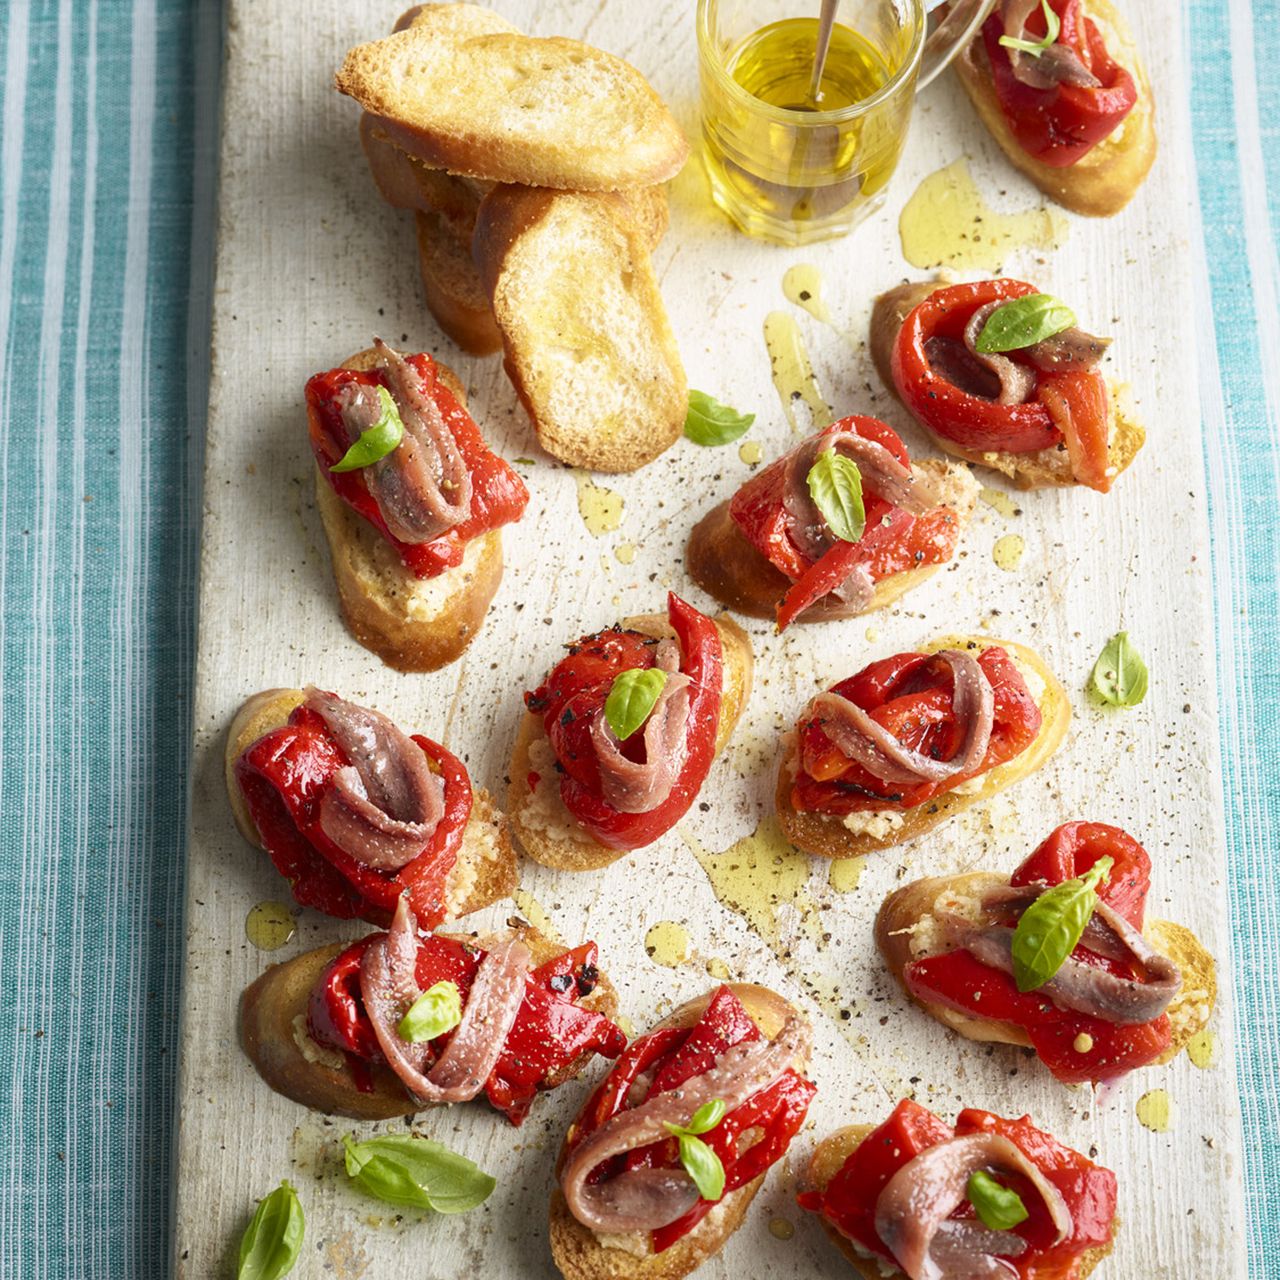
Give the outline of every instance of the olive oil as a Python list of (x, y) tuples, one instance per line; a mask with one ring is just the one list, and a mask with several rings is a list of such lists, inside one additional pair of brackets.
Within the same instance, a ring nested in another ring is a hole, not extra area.
[[(770, 362), (771, 376), (789, 422), (794, 432), (802, 433), (826, 427), (834, 420), (831, 409), (820, 391), (805, 344), (795, 319), (788, 313), (776, 311), (767, 315), (764, 324), (765, 343)], [(810, 422), (804, 423), (799, 415), (800, 404), (807, 406)]]
[(296, 922), (288, 906), (277, 901), (258, 902), (247, 914), (245, 922), (245, 933), (248, 940), (260, 950), (276, 950), (286, 945), (292, 938), (296, 930)]

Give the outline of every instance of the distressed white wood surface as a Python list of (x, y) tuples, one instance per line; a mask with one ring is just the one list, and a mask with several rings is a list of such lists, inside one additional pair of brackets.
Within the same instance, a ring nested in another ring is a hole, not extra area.
[[(704, 451), (683, 442), (638, 476), (603, 480), (627, 502), (620, 531), (595, 540), (578, 517), (574, 476), (539, 453), (498, 362), (465, 359), (440, 335), (420, 299), (411, 220), (377, 200), (356, 143), (357, 108), (329, 87), (344, 49), (390, 28), (402, 0), (231, 0), (212, 389), (208, 440), (178, 1164), (177, 1274), (194, 1278), (232, 1273), (235, 1244), (256, 1199), (289, 1175), (307, 1207), (307, 1241), (297, 1277), (553, 1276), (544, 1219), (554, 1148), (589, 1085), (586, 1080), (542, 1100), (520, 1131), (481, 1105), (425, 1114), (419, 1126), (500, 1176), (486, 1207), (462, 1218), (396, 1219), (349, 1188), (335, 1161), (343, 1125), (309, 1113), (267, 1090), (237, 1047), (236, 1010), (240, 990), (270, 962), (363, 929), (305, 912), (289, 949), (270, 957), (246, 943), (244, 916), (258, 900), (288, 896), (267, 861), (235, 834), (220, 778), (224, 727), (243, 697), (263, 687), (319, 682), (449, 743), (499, 795), (522, 693), (554, 662), (562, 642), (623, 615), (660, 608), (667, 586), (692, 594), (680, 556), (691, 523), (748, 475), (734, 448)], [(522, 879), (567, 938), (595, 937), (636, 1028), (711, 984), (701, 965), (662, 969), (644, 954), (644, 932), (658, 919), (686, 920), (695, 950), (794, 997), (814, 1018), (819, 1093), (806, 1128), (707, 1277), (848, 1275), (845, 1265), (792, 1201), (796, 1174), (818, 1137), (848, 1120), (878, 1121), (907, 1090), (948, 1118), (963, 1104), (1024, 1113), (1118, 1171), (1122, 1228), (1105, 1276), (1242, 1276), (1238, 1118), (1226, 997), (1214, 1018), (1223, 1054), (1209, 1072), (1185, 1060), (1135, 1076), (1101, 1098), (1061, 1087), (1014, 1050), (987, 1052), (951, 1036), (907, 1005), (874, 958), (870, 924), (882, 895), (904, 878), (982, 866), (1009, 869), (1057, 822), (1078, 816), (1124, 823), (1154, 854), (1153, 913), (1188, 922), (1225, 963), (1228, 951), (1201, 440), (1193, 369), (1180, 27), (1168, 2), (1127, 6), (1160, 94), (1161, 153), (1149, 184), (1124, 214), (1103, 224), (1072, 218), (1069, 241), (1045, 261), (1015, 253), (1007, 266), (1074, 303), (1085, 325), (1116, 336), (1112, 371), (1131, 380), (1149, 432), (1148, 447), (1108, 499), (1089, 493), (1025, 495), (1013, 520), (982, 506), (956, 563), (889, 615), (775, 636), (753, 623), (758, 679), (750, 708), (683, 830), (711, 851), (726, 849), (770, 810), (779, 732), (817, 686), (938, 633), (982, 629), (1039, 646), (1071, 692), (1077, 718), (1066, 746), (1040, 776), (912, 845), (871, 860), (855, 893), (834, 895), (817, 859), (808, 886), (810, 928), (785, 906), (775, 949), (723, 907), (679, 834), (600, 873), (573, 878), (525, 864)], [(467, 380), (474, 414), (500, 452), (537, 458), (525, 471), (534, 497), (524, 524), (506, 534), (507, 575), (479, 640), (455, 667), (424, 677), (390, 672), (342, 630), (312, 492), (301, 391), (306, 377), (366, 345), (375, 332), (405, 348), (435, 350)], [(780, 277), (796, 261), (818, 264), (837, 323), (861, 336), (873, 294), (904, 276), (895, 216), (919, 178), (964, 153), (997, 204), (1025, 208), (1036, 196), (981, 132), (957, 88), (947, 79), (924, 94), (886, 212), (847, 240), (796, 252), (758, 245), (738, 236), (710, 207), (696, 159), (672, 189), (672, 227), (656, 258), (691, 382), (759, 415), (752, 433), (772, 458), (792, 441), (769, 379), (760, 323), (783, 302)], [(626, 57), (651, 77), (695, 137), (694, 0), (496, 1), (502, 12), (535, 33), (576, 35)], [(856, 346), (800, 315), (822, 385), (839, 412), (877, 412), (923, 449)], [(1106, 714), (1087, 703), (1081, 689), (1102, 642), (1124, 625), (1151, 663), (1152, 691), (1139, 710)], [(1137, 1097), (1165, 1086), (1177, 1110), (1169, 1133), (1149, 1133), (1134, 1117)], [(1021, 569), (1002, 573), (989, 554), (997, 536), (1013, 530), (1027, 541)], [(779, 1241), (767, 1228), (774, 1216), (795, 1222), (795, 1238)], [(625, 540), (639, 547), (629, 568), (611, 554)], [(837, 992), (821, 1006), (807, 992)]]

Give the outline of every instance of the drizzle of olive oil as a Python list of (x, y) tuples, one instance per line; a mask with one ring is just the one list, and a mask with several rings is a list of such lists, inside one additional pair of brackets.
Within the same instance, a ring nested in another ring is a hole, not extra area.
[(740, 446), (738, 451), (740, 460), (749, 465), (756, 465), (762, 460), (763, 452), (761, 444), (755, 441), (747, 441)]
[(245, 933), (250, 943), (259, 949), (269, 951), (280, 949), (290, 941), (296, 932), (296, 922), (288, 906), (280, 902), (268, 900), (257, 903), (245, 916)]
[(689, 958), (689, 934), (684, 925), (673, 921), (661, 921), (650, 927), (645, 936), (645, 949), (648, 956), (657, 964), (673, 968), (685, 964)]
[(1217, 1037), (1212, 1031), (1202, 1030), (1194, 1034), (1190, 1039), (1187, 1046), (1187, 1053), (1190, 1060), (1196, 1068), (1207, 1069), (1217, 1064), (1219, 1047)]
[(1006, 518), (1013, 518), (1021, 514), (1021, 509), (1010, 494), (1003, 490), (983, 486), (979, 491), (980, 500)]
[(865, 864), (865, 855), (851, 858), (837, 859), (832, 861), (829, 873), (829, 884), (834, 891), (841, 894), (851, 892), (857, 889)]
[(536, 929), (553, 942), (560, 942), (562, 939), (546, 911), (530, 892), (517, 888), (511, 895), (522, 916)]
[(998, 539), (993, 547), (992, 554), (993, 559), (997, 566), (1003, 570), (1009, 572), (1015, 571), (1021, 562), (1025, 549), (1024, 539), (1018, 534), (1007, 534)]
[(1135, 1109), (1138, 1120), (1144, 1127), (1153, 1132), (1160, 1133), (1168, 1131), (1172, 1126), (1174, 1114), (1174, 1104), (1165, 1089), (1155, 1089), (1145, 1094), (1138, 1100)]
[(1070, 228), (1063, 214), (1045, 206), (1010, 214), (995, 211), (987, 205), (975, 183), (966, 160), (961, 159), (925, 178), (901, 210), (899, 226), (903, 255), (912, 265), (922, 268), (949, 267), (998, 271), (1012, 251), (1025, 247), (1043, 251), (1060, 248)]
[(783, 277), (782, 284), (783, 293), (792, 304), (800, 307), (821, 323), (832, 324), (831, 314), (822, 296), (823, 282), (820, 270), (811, 264), (797, 264), (787, 270)]
[[(829, 426), (833, 420), (832, 411), (822, 395), (798, 326), (792, 315), (776, 310), (768, 314), (764, 322), (764, 338), (770, 361), (772, 379), (791, 427), (799, 434)], [(807, 406), (810, 421), (803, 424), (797, 413), (800, 402)]]
[(621, 523), (625, 501), (621, 494), (595, 483), (586, 472), (574, 468), (573, 473), (577, 486), (577, 500), (580, 515), (589, 533), (597, 537), (617, 530)]

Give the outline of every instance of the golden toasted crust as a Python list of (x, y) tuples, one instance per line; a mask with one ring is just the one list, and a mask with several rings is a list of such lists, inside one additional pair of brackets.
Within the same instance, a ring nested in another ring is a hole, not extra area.
[[(396, 1075), (385, 1065), (370, 1066), (371, 1092), (360, 1091), (344, 1056), (321, 1048), (307, 1033), (306, 1017), (310, 993), (329, 962), (350, 944), (340, 943), (310, 951), (268, 969), (243, 992), (240, 1009), (241, 1045), (266, 1083), (278, 1093), (313, 1109), (363, 1120), (376, 1120), (417, 1113), (426, 1108), (410, 1097)], [(512, 928), (501, 935), (443, 934), (489, 947), (500, 937), (520, 937), (532, 951), (534, 968), (545, 964), (566, 950), (523, 922), (512, 919)], [(614, 1019), (617, 1012), (616, 990), (602, 972), (597, 988), (579, 1004)], [(593, 1055), (585, 1053), (543, 1084), (551, 1089), (580, 1073)]]
[(661, 218), (661, 209), (644, 216), (617, 196), (570, 193), (506, 185), (496, 187), (480, 205), (472, 251), (503, 339), (505, 369), (534, 426), (541, 448), (569, 464), (604, 472), (631, 472), (656, 458), (680, 437), (687, 412), (687, 381), (647, 249), (657, 223), (639, 231), (633, 222)]
[[(968, 450), (956, 444), (915, 419), (940, 448), (951, 455), (1006, 475), (1018, 488), (1026, 490), (1077, 485), (1065, 446), (1028, 453)], [(879, 296), (873, 306), (868, 345), (877, 371), (886, 388), (902, 402), (892, 372), (892, 351), (906, 315), (944, 284), (936, 281), (904, 283)], [(1126, 387), (1108, 382), (1111, 417), (1108, 434), (1109, 462), (1114, 478), (1127, 469), (1145, 442), (1145, 429), (1132, 415)]]
[[(445, 881), (446, 920), (461, 917), (510, 895), (518, 884), (517, 862), (507, 829), (507, 822), (484, 787), (473, 786), (473, 805), (457, 860)], [(230, 804), (237, 827), (248, 842), (262, 849), (263, 843), (248, 809), (235, 774), (235, 765), (244, 751), (266, 733), (284, 724), (305, 696), (301, 689), (270, 689), (251, 696), (237, 712), (228, 729), (224, 755), (224, 775)]]
[(1151, 168), (1157, 150), (1152, 89), (1126, 20), (1108, 0), (1085, 0), (1085, 13), (1097, 24), (1112, 58), (1131, 73), (1139, 90), (1136, 103), (1119, 128), (1071, 166), (1054, 168), (1032, 157), (1020, 146), (1001, 109), (995, 94), (986, 50), (981, 35), (955, 60), (956, 73), (978, 114), (1010, 161), (1054, 201), (1079, 214), (1102, 217), (1118, 213), (1134, 195)]
[[(462, 563), (430, 579), (419, 579), (406, 568), (385, 538), (336, 495), (317, 467), (316, 476), (316, 505), (325, 531), (344, 621), (356, 640), (395, 669), (412, 672), (436, 670), (457, 659), (475, 636), (502, 579), (501, 529), (491, 530), (467, 542)], [(465, 408), (465, 391), (453, 370), (437, 360), (438, 377)], [(343, 368), (368, 369), (375, 353), (366, 349), (343, 363)]]
[[(540, 717), (526, 710), (521, 719), (509, 771), (508, 808), (512, 832), (527, 855), (543, 865), (560, 870), (583, 871), (600, 869), (626, 855), (626, 851), (612, 849), (595, 841), (577, 823), (562, 802), (551, 749)], [(751, 692), (753, 657), (749, 638), (731, 618), (723, 614), (715, 619), (723, 647), (724, 690), (715, 750), (717, 755), (724, 749)], [(652, 636), (668, 637), (674, 634), (664, 615), (646, 615), (625, 620), (623, 626)], [(545, 772), (534, 768), (532, 756), (541, 753), (546, 757)], [(537, 788), (530, 786), (530, 772), (539, 772)]]
[[(889, 971), (906, 990), (903, 973), (910, 960), (932, 953), (925, 947), (912, 951), (913, 931), (931, 916), (942, 895), (973, 899), (1008, 883), (1006, 876), (983, 872), (947, 877), (935, 877), (918, 880), (896, 890), (884, 900), (876, 917), (875, 934), (877, 945)], [(1150, 920), (1144, 931), (1152, 945), (1175, 961), (1183, 975), (1183, 985), (1168, 1009), (1172, 1034), (1170, 1048), (1156, 1061), (1161, 1064), (1174, 1058), (1207, 1023), (1217, 996), (1216, 967), (1212, 957), (1189, 929), (1167, 921)], [(1032, 1041), (1020, 1027), (981, 1018), (911, 996), (912, 1001), (936, 1019), (970, 1040), (1029, 1047)]]
[[(778, 603), (793, 583), (745, 538), (730, 515), (730, 504), (728, 500), (715, 507), (692, 529), (686, 550), (686, 570), (696, 584), (726, 607), (751, 617), (774, 619)], [(830, 596), (821, 598), (795, 620), (803, 624), (846, 618), (887, 608), (942, 567), (941, 563), (898, 572), (877, 582), (872, 599), (866, 608), (852, 613), (846, 605)], [(958, 500), (940, 498), (954, 509), (962, 528), (972, 514), (978, 488), (967, 469), (934, 458), (913, 463), (916, 473), (959, 494)]]
[(678, 172), (688, 155), (688, 144), (666, 106), (640, 73), (621, 59), (570, 39), (527, 37), (493, 14), (494, 22), (455, 17), (440, 22), (438, 11), (453, 6), (425, 6), (409, 27), (349, 51), (334, 81), (338, 89), (384, 120), (389, 139), (433, 167), (490, 180), (581, 191), (609, 191), (666, 181)]
[[(824, 1190), (865, 1138), (878, 1126), (855, 1124), (836, 1131), (823, 1140), (814, 1151), (803, 1182), (803, 1189)], [(878, 1261), (859, 1255), (851, 1241), (837, 1230), (824, 1216), (818, 1214), (820, 1223), (828, 1236), (864, 1280), (886, 1280)], [(1115, 1229), (1113, 1225), (1112, 1239), (1104, 1246), (1098, 1246), (1081, 1255), (1078, 1275), (1083, 1280), (1113, 1249)], [(895, 1270), (892, 1274), (902, 1274)]]
[[(766, 1175), (762, 1175), (727, 1196), (690, 1233), (662, 1253), (639, 1256), (624, 1249), (602, 1245), (598, 1236), (573, 1217), (558, 1186), (552, 1193), (550, 1209), (550, 1235), (553, 1257), (565, 1280), (680, 1280), (718, 1252), (730, 1236), (736, 1231)], [(771, 1038), (777, 1035), (788, 1016), (795, 1012), (791, 1004), (770, 989), (752, 984), (728, 984), (762, 1032)], [(653, 1028), (692, 1026), (701, 1016), (710, 1000), (710, 993), (680, 1007)], [(557, 1168), (566, 1154), (562, 1147)]]
[(946, 637), (921, 646), (919, 652), (934, 652), (943, 648), (964, 648), (976, 654), (991, 647), (1003, 647), (1011, 657), (1037, 674), (1046, 687), (1038, 701), (1043, 720), (1038, 735), (1022, 754), (983, 775), (983, 786), (971, 793), (948, 793), (904, 811), (902, 824), (884, 835), (850, 831), (839, 818), (793, 808), (790, 792), (796, 764), (794, 742), (780, 768), (775, 798), (780, 826), (790, 842), (808, 853), (831, 858), (854, 857), (896, 846), (927, 832), (955, 814), (976, 803), (989, 801), (994, 795), (1033, 773), (1054, 753), (1064, 738), (1072, 716), (1068, 695), (1036, 651), (1019, 644), (981, 637)]
[(502, 340), (488, 298), (468, 250), (446, 224), (442, 214), (415, 211), (415, 220), (420, 272), (428, 308), (447, 335), (463, 350), (474, 355), (489, 355), (501, 348)]

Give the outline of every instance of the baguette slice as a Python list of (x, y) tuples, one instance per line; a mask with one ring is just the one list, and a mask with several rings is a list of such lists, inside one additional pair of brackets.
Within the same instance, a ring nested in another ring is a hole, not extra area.
[[(306, 1026), (310, 993), (331, 960), (350, 944), (338, 943), (307, 952), (266, 970), (243, 993), (240, 1009), (241, 1045), (264, 1081), (279, 1094), (315, 1110), (362, 1120), (380, 1120), (415, 1114), (426, 1107), (411, 1097), (392, 1069), (380, 1064), (370, 1066), (371, 1091), (360, 1090), (345, 1057), (313, 1041)], [(534, 968), (546, 963), (567, 950), (514, 916), (502, 935), (445, 934), (486, 947), (513, 933), (531, 949)], [(613, 1019), (617, 1012), (617, 992), (602, 972), (597, 986), (580, 1004)], [(578, 1076), (592, 1057), (588, 1052), (543, 1082), (550, 1089)]]
[[(518, 885), (517, 863), (504, 818), (486, 789), (473, 784), (473, 806), (456, 862), (446, 878), (444, 899), (447, 920), (465, 916), (511, 894)], [(259, 848), (266, 849), (238, 784), (234, 767), (245, 750), (265, 734), (283, 725), (305, 696), (301, 689), (271, 689), (250, 696), (237, 712), (228, 729), (224, 759), (224, 775), (234, 820), (245, 840)]]
[[(481, 625), (500, 582), (503, 569), (501, 529), (490, 530), (466, 544), (462, 564), (430, 579), (419, 579), (407, 569), (384, 537), (337, 496), (317, 467), (316, 502), (328, 542), (344, 622), (357, 641), (395, 669), (410, 672), (432, 671), (451, 663), (466, 649)], [(438, 360), (439, 377), (465, 409), (465, 390), (454, 372)], [(368, 369), (375, 360), (370, 348), (344, 361), (343, 368)]]
[[(552, 1192), (550, 1211), (550, 1238), (553, 1257), (565, 1280), (680, 1280), (717, 1253), (738, 1227), (767, 1174), (763, 1174), (725, 1197), (691, 1232), (662, 1253), (640, 1255), (601, 1241), (600, 1237), (573, 1217), (558, 1186)], [(731, 983), (730, 987), (765, 1037), (776, 1038), (788, 1017), (796, 1012), (789, 1002), (770, 989), (753, 984)], [(692, 1027), (702, 1015), (710, 1001), (710, 993), (682, 1005), (653, 1028)], [(566, 1154), (563, 1147), (557, 1165), (557, 1172)]]
[[(1029, 490), (1047, 487), (1076, 486), (1066, 446), (1026, 453), (968, 450), (919, 423), (938, 447), (953, 456), (996, 471), (1008, 477), (1020, 489)], [(883, 384), (900, 400), (892, 371), (892, 354), (897, 335), (910, 312), (942, 284), (938, 281), (903, 284), (879, 296), (873, 306), (869, 343), (872, 359)], [(1109, 462), (1115, 477), (1129, 467), (1146, 440), (1145, 428), (1133, 417), (1126, 388), (1109, 381), (1112, 418), (1109, 427)]]
[(850, 830), (839, 817), (794, 809), (791, 800), (791, 788), (797, 764), (794, 738), (780, 769), (775, 799), (780, 826), (789, 841), (804, 852), (830, 858), (849, 858), (893, 847), (918, 837), (971, 805), (989, 801), (994, 795), (1035, 772), (1061, 745), (1070, 723), (1071, 711), (1068, 695), (1036, 651), (1019, 644), (982, 637), (951, 636), (922, 645), (919, 652), (930, 653), (945, 648), (965, 649), (977, 654), (990, 647), (1002, 647), (1024, 672), (1033, 673), (1044, 685), (1043, 694), (1033, 691), (1043, 716), (1039, 734), (1021, 754), (980, 776), (983, 784), (971, 792), (949, 792), (901, 812), (887, 807), (884, 812), (902, 813), (902, 821), (879, 829)]
[[(943, 899), (963, 901), (1008, 884), (1007, 877), (981, 872), (956, 876), (921, 879), (900, 888), (885, 898), (876, 917), (875, 940), (888, 969), (905, 989), (903, 975), (907, 963), (932, 953), (920, 929)], [(1212, 957), (1189, 929), (1169, 921), (1149, 920), (1144, 931), (1152, 945), (1173, 960), (1183, 973), (1183, 984), (1168, 1010), (1173, 1036), (1170, 1047), (1156, 1062), (1161, 1065), (1176, 1056), (1209, 1020), (1217, 995), (1216, 968)], [(1030, 1038), (1017, 1026), (978, 1018), (946, 1006), (910, 998), (929, 1014), (967, 1039), (1030, 1047)]]
[(606, 472), (631, 472), (656, 458), (680, 437), (687, 412), (687, 382), (643, 235), (632, 226), (625, 206), (615, 197), (565, 193), (500, 185), (482, 202), (472, 250), (502, 335), (507, 373), (531, 418), (542, 448), (571, 465)]
[(1151, 85), (1128, 24), (1110, 0), (1084, 0), (1083, 13), (1096, 23), (1113, 59), (1132, 74), (1139, 94), (1135, 105), (1117, 129), (1071, 166), (1052, 167), (1034, 158), (1022, 148), (1004, 116), (994, 91), (990, 63), (980, 34), (954, 62), (961, 83), (984, 124), (1013, 165), (1033, 181), (1039, 189), (1062, 206), (1082, 215), (1105, 217), (1119, 212), (1132, 198), (1152, 167), (1157, 148)]
[[(807, 1169), (802, 1189), (824, 1190), (865, 1138), (871, 1134), (876, 1126), (857, 1124), (837, 1130), (821, 1142), (815, 1150)], [(817, 1215), (825, 1232), (857, 1272), (866, 1280), (887, 1280), (886, 1272), (881, 1269), (881, 1260), (860, 1251), (860, 1247), (840, 1232), (822, 1215)], [(1076, 1277), (1082, 1280), (1111, 1252), (1114, 1240), (1114, 1228), (1113, 1239), (1104, 1246), (1098, 1246), (1081, 1255)], [(898, 1269), (888, 1271), (888, 1277), (903, 1275)]]
[(464, 351), (477, 356), (489, 355), (501, 348), (502, 340), (489, 301), (468, 250), (449, 228), (443, 215), (418, 211), (415, 215), (417, 243), (421, 276), (428, 307), (446, 334)]
[(350, 50), (336, 76), (336, 88), (381, 119), (391, 141), (432, 167), (487, 180), (583, 191), (607, 191), (665, 181), (677, 174), (688, 155), (688, 144), (664, 103), (640, 73), (622, 60), (574, 40), (534, 38), (509, 29), (481, 31), (470, 6), (425, 6), (408, 28)]
[[(731, 517), (727, 500), (713, 509), (692, 530), (686, 550), (686, 568), (693, 581), (725, 607), (748, 616), (772, 620), (779, 601), (793, 583), (747, 540)], [(962, 528), (972, 514), (980, 487), (967, 468), (935, 458), (912, 463), (916, 472), (930, 481), (940, 503), (952, 507)], [(942, 563), (897, 572), (877, 582), (871, 601), (861, 613), (874, 612), (888, 607), (941, 569)], [(804, 624), (856, 616), (847, 605), (829, 596), (817, 601), (796, 620)]]
[[(512, 756), (508, 797), (510, 827), (526, 854), (542, 865), (565, 871), (597, 870), (625, 856), (625, 852), (598, 843), (582, 829), (561, 800), (554, 754), (540, 717), (527, 710), (523, 715)], [(716, 743), (717, 755), (724, 749), (750, 694), (753, 660), (749, 637), (728, 616), (722, 615), (716, 619), (724, 654), (724, 690)], [(654, 614), (626, 619), (622, 626), (657, 638), (675, 635), (665, 616)], [(536, 788), (530, 785), (530, 774), (535, 772), (540, 776)]]

